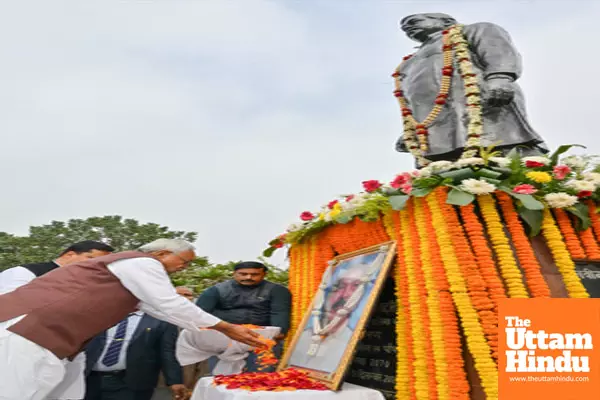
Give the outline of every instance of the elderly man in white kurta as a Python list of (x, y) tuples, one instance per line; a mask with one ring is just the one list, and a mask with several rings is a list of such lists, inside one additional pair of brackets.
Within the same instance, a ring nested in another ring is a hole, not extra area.
[(137, 309), (157, 318), (191, 330), (206, 328), (216, 329), (235, 340), (257, 347), (262, 346), (257, 334), (247, 328), (227, 323), (207, 313), (177, 294), (169, 279), (168, 274), (184, 269), (195, 257), (193, 246), (185, 241), (172, 239), (161, 239), (141, 247), (138, 251), (118, 253), (78, 263), (52, 271), (9, 293), (0, 296), (0, 396), (0, 400), (42, 400), (63, 380), (65, 372), (65, 360), (71, 360), (79, 354), (87, 342), (98, 333), (111, 327)]

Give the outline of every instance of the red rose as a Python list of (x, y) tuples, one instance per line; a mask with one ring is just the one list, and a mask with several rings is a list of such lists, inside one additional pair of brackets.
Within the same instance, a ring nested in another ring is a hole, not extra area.
[(271, 247), (277, 248), (281, 248), (285, 245), (281, 242), (280, 242), (273, 244), (273, 246)]
[(536, 161), (529, 160), (525, 162), (525, 166), (529, 168), (544, 167), (545, 165), (546, 164)]
[(442, 98), (438, 98), (435, 100), (435, 104), (442, 105), (444, 105), (446, 102), (446, 100)]
[(391, 187), (396, 189), (400, 188), (404, 185), (411, 182), (411, 177), (409, 173), (404, 173), (400, 175), (397, 175), (396, 177), (390, 184)]
[(334, 200), (330, 202), (329, 202), (327, 206), (328, 206), (329, 209), (333, 209), (333, 208), (337, 203), (338, 205), (338, 200)]
[(376, 180), (370, 180), (362, 182), (364, 190), (370, 193), (375, 191), (381, 187), (382, 186), (380, 182)]
[(345, 197), (346, 202), (352, 201), (351, 200), (356, 196), (353, 195), (349, 195)]
[(300, 219), (304, 221), (311, 221), (313, 218), (314, 220), (314, 215), (310, 212), (306, 211), (300, 215)]
[(594, 193), (591, 191), (581, 191), (576, 195), (580, 198), (583, 198), (591, 196)]

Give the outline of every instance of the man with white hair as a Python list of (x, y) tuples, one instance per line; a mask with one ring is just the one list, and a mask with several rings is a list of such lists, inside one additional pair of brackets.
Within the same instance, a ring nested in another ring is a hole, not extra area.
[[(307, 368), (319, 371), (332, 372), (336, 371), (350, 341), (354, 333), (354, 327), (350, 324), (350, 320), (356, 310), (356, 306), (361, 302), (362, 296), (358, 298), (353, 306), (349, 304), (353, 295), (364, 283), (363, 278), (370, 276), (369, 270), (371, 263), (364, 263), (362, 256), (348, 261), (345, 266), (341, 264), (338, 274), (324, 299), (323, 306), (320, 310), (322, 325), (326, 326), (331, 323), (333, 325), (318, 345), (317, 349), (311, 352), (314, 342), (315, 336), (322, 336), (314, 331), (314, 323), (308, 325), (302, 333), (289, 361), (289, 365)], [(340, 315), (344, 315), (339, 323), (335, 323), (335, 318)]]
[(195, 258), (194, 247), (186, 241), (175, 239), (160, 239), (141, 247), (136, 251), (121, 252), (76, 263), (54, 270), (7, 294), (0, 295), (0, 384), (0, 400), (41, 400), (62, 381), (65, 371), (65, 363), (74, 358), (95, 335), (115, 325), (137, 309), (159, 319), (190, 330), (206, 328), (218, 330), (232, 339), (256, 347), (263, 346), (258, 334), (244, 327), (227, 323), (207, 313), (176, 293), (167, 275), (183, 269)]

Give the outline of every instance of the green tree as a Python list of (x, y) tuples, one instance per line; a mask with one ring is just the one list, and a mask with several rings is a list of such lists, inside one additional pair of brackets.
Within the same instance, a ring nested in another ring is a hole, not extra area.
[[(200, 258), (190, 265), (187, 269), (172, 276), (172, 280), (175, 286), (186, 286), (193, 290), (196, 294), (200, 294), (204, 290), (218, 283), (231, 279), (233, 271), (233, 267), (241, 261), (232, 261), (225, 264), (210, 264), (206, 258)], [(288, 272), (273, 265), (268, 263), (263, 259), (259, 260), (268, 267), (267, 280), (287, 286), (288, 282)]]
[(134, 249), (144, 244), (159, 238), (178, 238), (193, 242), (197, 239), (197, 232), (172, 231), (168, 227), (153, 223), (140, 224), (136, 219), (124, 219), (120, 216), (105, 216), (83, 219), (71, 219), (66, 222), (54, 221), (46, 225), (29, 227), (29, 235), (20, 237), (0, 231), (0, 270), (8, 268), (24, 263), (50, 260), (57, 256), (63, 249), (76, 242), (84, 240), (100, 240), (111, 245), (118, 251)]

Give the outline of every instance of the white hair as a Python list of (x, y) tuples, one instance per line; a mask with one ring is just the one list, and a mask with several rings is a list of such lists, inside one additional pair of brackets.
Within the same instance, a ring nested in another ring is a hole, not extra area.
[(180, 239), (173, 239), (161, 238), (149, 243), (142, 246), (137, 249), (140, 251), (146, 253), (151, 253), (161, 251), (168, 251), (174, 253), (179, 253), (187, 251), (194, 251), (195, 247), (187, 241)]

